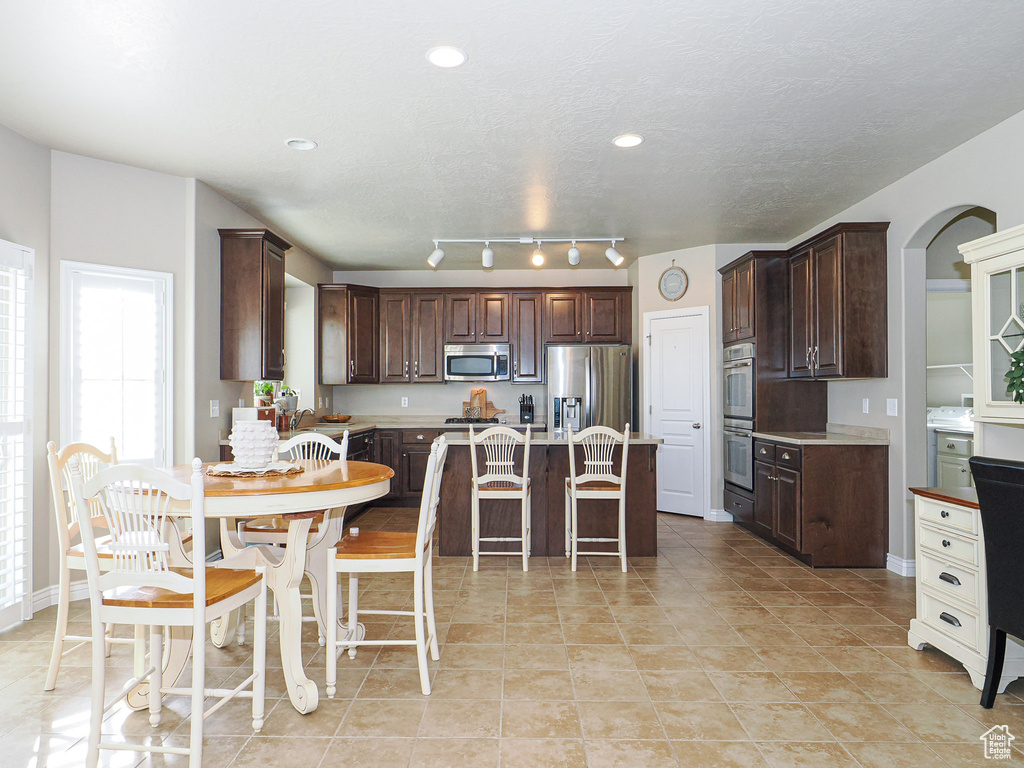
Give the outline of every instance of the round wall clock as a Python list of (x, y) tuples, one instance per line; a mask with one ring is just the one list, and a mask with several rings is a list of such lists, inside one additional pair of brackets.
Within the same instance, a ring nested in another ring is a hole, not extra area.
[(684, 295), (688, 287), (688, 278), (685, 272), (679, 267), (674, 265), (664, 271), (659, 280), (659, 290), (661, 294), (666, 300), (673, 301), (677, 300)]

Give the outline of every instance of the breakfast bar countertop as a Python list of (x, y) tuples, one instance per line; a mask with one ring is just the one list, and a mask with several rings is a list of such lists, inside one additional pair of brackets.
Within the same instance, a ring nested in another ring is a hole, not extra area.
[[(557, 434), (545, 431), (531, 432), (531, 443), (535, 445), (558, 445), (567, 443), (567, 438), (565, 434)], [(659, 445), (664, 443), (664, 439), (644, 433), (630, 432), (630, 444), (653, 445)], [(450, 445), (469, 445), (468, 431), (462, 432), (445, 432), (443, 436)], [(483, 427), (496, 426), (494, 425), (473, 425)]]

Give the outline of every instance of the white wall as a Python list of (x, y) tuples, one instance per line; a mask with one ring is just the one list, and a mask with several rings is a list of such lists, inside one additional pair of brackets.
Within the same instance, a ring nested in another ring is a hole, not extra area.
[[(948, 293), (933, 293), (927, 293), (927, 362), (928, 366), (972, 363), (972, 309), (970, 292)], [(927, 406), (961, 406), (961, 394), (973, 393), (973, 380), (959, 368), (929, 369), (927, 373)]]
[(33, 444), (32, 449), (33, 491), (32, 496), (32, 578), (34, 590), (47, 586), (55, 581), (56, 571), (50, 568), (50, 551), (54, 547), (55, 531), (49, 493), (45, 446), (48, 440), (58, 437), (50, 431), (48, 387), (50, 365), (49, 346), (50, 202), (50, 150), (0, 126), (0, 238), (33, 249), (35, 253), (35, 284), (33, 321), (34, 347), (32, 358), (33, 394), (32, 413)]

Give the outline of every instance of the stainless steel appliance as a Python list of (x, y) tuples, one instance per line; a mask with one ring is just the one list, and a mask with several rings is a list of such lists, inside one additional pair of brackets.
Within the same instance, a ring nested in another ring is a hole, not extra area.
[(744, 342), (725, 347), (723, 355), (724, 399), (724, 416), (728, 418), (754, 419), (754, 370), (755, 348), (754, 343)]
[(549, 346), (546, 351), (547, 371), (547, 411), (550, 431), (564, 434), (570, 426), (575, 432), (590, 426), (607, 426), (621, 431), (632, 418), (632, 353), (630, 345), (606, 345), (582, 346)]
[(746, 420), (725, 418), (724, 423), (724, 480), (748, 491), (753, 491), (753, 449), (752, 422)]
[(444, 345), (444, 367), (445, 379), (449, 381), (496, 381), (509, 380), (510, 344), (466, 344), (462, 345), (448, 344)]

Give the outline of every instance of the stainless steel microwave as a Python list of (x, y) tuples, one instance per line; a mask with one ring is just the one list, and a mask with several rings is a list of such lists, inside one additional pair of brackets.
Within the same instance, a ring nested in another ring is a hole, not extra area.
[(444, 363), (445, 381), (504, 381), (510, 379), (510, 344), (466, 344), (462, 345), (448, 344), (444, 346)]

